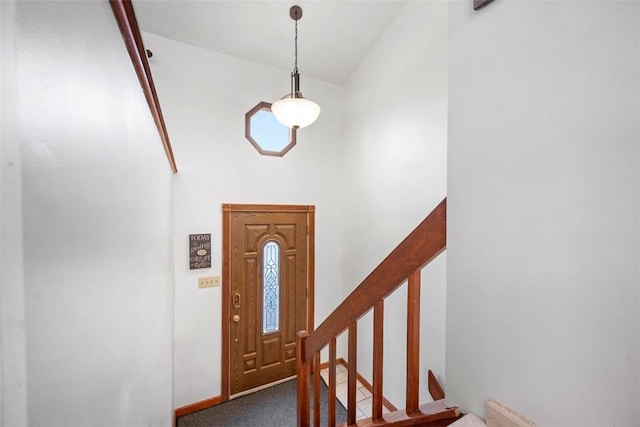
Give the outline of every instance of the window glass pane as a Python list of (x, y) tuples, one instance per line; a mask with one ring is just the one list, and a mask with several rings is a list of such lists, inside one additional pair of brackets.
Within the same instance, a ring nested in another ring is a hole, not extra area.
[(262, 109), (251, 117), (251, 135), (264, 151), (281, 152), (290, 142), (289, 128), (278, 122), (273, 114), (270, 110)]
[(279, 257), (280, 253), (280, 247), (278, 243), (274, 241), (270, 241), (265, 244), (263, 252), (263, 333), (273, 332), (279, 330), (279, 293), (280, 287), (279, 281), (280, 261)]

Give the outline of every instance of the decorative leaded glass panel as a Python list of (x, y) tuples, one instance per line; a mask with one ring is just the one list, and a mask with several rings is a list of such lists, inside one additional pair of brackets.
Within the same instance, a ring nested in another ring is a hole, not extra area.
[(280, 285), (279, 281), (280, 263), (279, 254), (280, 256), (280, 245), (274, 241), (270, 241), (265, 244), (263, 254), (263, 333), (273, 332), (279, 330), (279, 297)]

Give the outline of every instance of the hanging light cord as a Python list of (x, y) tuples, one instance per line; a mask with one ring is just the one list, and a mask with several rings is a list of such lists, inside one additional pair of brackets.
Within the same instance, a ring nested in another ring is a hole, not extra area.
[(298, 55), (298, 20), (295, 20), (295, 53), (294, 72), (297, 73), (298, 71), (298, 67), (297, 63)]
[(296, 98), (298, 94), (299, 88), (299, 78), (297, 62), (298, 62), (298, 21), (299, 20), (295, 19), (295, 38), (294, 61), (294, 68), (291, 74), (291, 93), (290, 98)]

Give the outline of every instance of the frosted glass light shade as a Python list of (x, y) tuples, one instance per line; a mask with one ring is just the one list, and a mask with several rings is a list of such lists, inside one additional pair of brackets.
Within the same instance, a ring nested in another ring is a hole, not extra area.
[(289, 94), (287, 96), (277, 101), (271, 105), (271, 111), (280, 123), (290, 128), (303, 128), (313, 123), (319, 116), (321, 109), (319, 105), (312, 101), (301, 97), (292, 98)]

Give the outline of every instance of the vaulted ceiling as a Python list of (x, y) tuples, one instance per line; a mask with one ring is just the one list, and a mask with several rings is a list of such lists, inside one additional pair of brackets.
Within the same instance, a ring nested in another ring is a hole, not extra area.
[(140, 28), (145, 31), (221, 53), (288, 70), (293, 69), (294, 55), (294, 22), (289, 16), (289, 8), (296, 3), (303, 8), (303, 17), (298, 24), (298, 66), (302, 75), (339, 84), (344, 83), (361, 60), (391, 23), (406, 2), (405, 0), (344, 0), (340, 1), (322, 0), (289, 1), (271, 0), (252, 1), (236, 0), (173, 0), (133, 0)]

